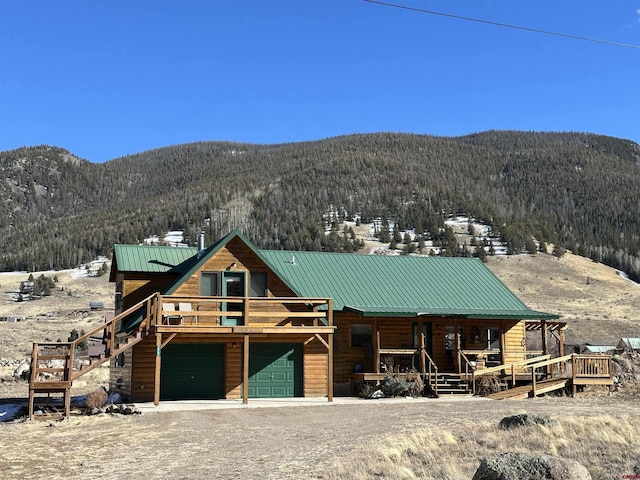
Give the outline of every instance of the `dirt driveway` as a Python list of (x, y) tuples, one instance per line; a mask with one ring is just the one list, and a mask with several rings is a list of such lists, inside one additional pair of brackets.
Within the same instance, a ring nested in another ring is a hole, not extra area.
[(496, 401), (473, 399), (367, 400), (349, 404), (150, 413), (131, 416), (76, 416), (58, 423), (35, 422), (0, 424), (0, 462), (3, 479), (29, 479), (98, 478), (103, 480), (128, 478), (153, 479), (199, 479), (204, 478), (243, 479), (320, 478), (336, 463), (348, 461), (355, 450), (386, 436), (397, 436), (420, 429), (446, 429), (455, 434), (465, 434), (474, 422), (485, 421), (498, 422), (503, 416), (526, 412), (558, 417), (566, 416), (623, 415), (637, 410), (637, 401), (602, 396), (587, 398), (545, 398), (516, 401)]

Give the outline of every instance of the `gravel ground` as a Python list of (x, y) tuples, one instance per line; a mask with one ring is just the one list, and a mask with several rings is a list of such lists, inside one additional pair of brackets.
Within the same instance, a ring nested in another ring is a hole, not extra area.
[(637, 411), (637, 401), (604, 396), (578, 398), (563, 397), (508, 401), (496, 401), (468, 398), (447, 398), (404, 401), (391, 399), (361, 400), (354, 403), (272, 408), (250, 408), (150, 413), (130, 416), (74, 416), (62, 422), (13, 422), (0, 425), (0, 461), (3, 479), (30, 479), (95, 478), (106, 480), (126, 477), (152, 479), (193, 479), (208, 478), (243, 479), (322, 478), (338, 462), (346, 462), (359, 449), (387, 436), (397, 436), (421, 429), (446, 429), (455, 434), (464, 435), (475, 422), (498, 421), (505, 416), (525, 412), (557, 417), (567, 416), (622, 415)]

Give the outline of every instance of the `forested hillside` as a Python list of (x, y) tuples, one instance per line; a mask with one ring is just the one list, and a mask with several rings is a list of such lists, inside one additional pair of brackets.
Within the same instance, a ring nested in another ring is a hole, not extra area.
[[(640, 280), (638, 245), (640, 214), (640, 147), (632, 141), (589, 134), (493, 131), (453, 138), (387, 133), (344, 136), (319, 141), (273, 145), (259, 145), (213, 142), (172, 146), (97, 164), (79, 159), (60, 147), (27, 147), (0, 153), (2, 203), (0, 207), (0, 270), (30, 270), (71, 267), (102, 254), (108, 255), (114, 243), (136, 243), (149, 235), (182, 228), (193, 245), (198, 231), (205, 230), (209, 243), (234, 228), (240, 228), (261, 248), (355, 251), (359, 244), (340, 231), (325, 235), (327, 225), (359, 212), (365, 222), (378, 217), (398, 222), (401, 229), (414, 228), (440, 242), (441, 230), (448, 215), (462, 212), (488, 223), (508, 242), (510, 252), (520, 251), (530, 238), (554, 244), (621, 269)], [(339, 215), (326, 219), (326, 212), (332, 207)]]

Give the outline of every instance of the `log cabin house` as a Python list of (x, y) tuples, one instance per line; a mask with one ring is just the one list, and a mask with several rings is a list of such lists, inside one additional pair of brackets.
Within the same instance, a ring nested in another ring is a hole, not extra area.
[[(156, 336), (150, 336), (112, 361), (111, 389), (135, 401), (151, 401), (156, 390), (157, 360), (160, 356), (160, 399), (197, 398), (233, 398), (281, 396), (329, 397), (334, 393), (351, 394), (355, 382), (380, 379), (388, 372), (403, 372), (413, 368), (425, 370), (431, 362), (441, 372), (462, 373), (466, 367), (478, 368), (526, 360), (526, 322), (557, 319), (556, 315), (530, 310), (477, 259), (403, 256), (399, 257), (309, 252), (273, 251), (258, 250), (240, 233), (235, 231), (202, 252), (187, 248), (115, 245), (110, 279), (116, 283), (116, 313), (126, 310), (154, 293), (161, 294), (162, 322), (156, 328)], [(123, 322), (123, 331), (133, 330), (143, 317), (139, 312)], [(293, 309), (300, 318), (286, 317)]]
[[(529, 362), (526, 341), (528, 331), (542, 331), (542, 361), (549, 358), (546, 339), (549, 332), (557, 338), (561, 357), (566, 324), (557, 320), (557, 315), (531, 310), (477, 259), (436, 257), (390, 256), (259, 250), (237, 230), (205, 249), (128, 245), (115, 245), (109, 281), (115, 282), (115, 317), (85, 336), (89, 339), (101, 332), (105, 351), (101, 361), (110, 361), (110, 390), (134, 402), (186, 399), (234, 399), (298, 397), (325, 397), (331, 402), (334, 394), (350, 395), (359, 382), (380, 381), (389, 371), (400, 374), (414, 368), (422, 374), (430, 389), (452, 387), (445, 377), (468, 381), (471, 374), (509, 367), (515, 385), (517, 373), (523, 375)], [(34, 344), (30, 388), (30, 417), (35, 393), (64, 392), (67, 414), (71, 382), (94, 366), (74, 370), (74, 344)], [(38, 367), (44, 359), (65, 359), (61, 382), (38, 382), (38, 373), (57, 369)]]

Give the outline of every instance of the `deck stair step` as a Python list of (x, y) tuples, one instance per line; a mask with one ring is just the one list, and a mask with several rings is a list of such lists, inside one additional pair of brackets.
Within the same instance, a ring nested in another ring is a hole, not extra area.
[(462, 376), (456, 374), (438, 373), (436, 381), (438, 394), (470, 394), (471, 391), (468, 380)]

